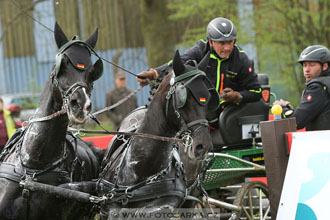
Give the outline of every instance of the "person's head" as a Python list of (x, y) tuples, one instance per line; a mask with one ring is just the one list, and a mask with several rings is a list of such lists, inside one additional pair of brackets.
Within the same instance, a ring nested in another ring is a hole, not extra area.
[(115, 77), (115, 83), (117, 88), (125, 88), (126, 86), (126, 76), (124, 72), (118, 72)]
[(324, 72), (330, 67), (330, 53), (329, 49), (323, 46), (319, 45), (313, 45), (304, 49), (300, 55), (298, 62), (303, 65), (303, 70), (305, 78), (307, 82), (316, 77), (320, 76)]
[(222, 17), (218, 17), (209, 22), (209, 23), (207, 27), (207, 38), (211, 48), (217, 53), (220, 58), (224, 58), (229, 57), (232, 52), (237, 36), (237, 31), (235, 25), (228, 19)]

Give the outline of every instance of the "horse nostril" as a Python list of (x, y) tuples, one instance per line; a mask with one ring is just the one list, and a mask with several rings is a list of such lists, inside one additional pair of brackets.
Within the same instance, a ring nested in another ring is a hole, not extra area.
[(92, 103), (90, 101), (89, 105), (88, 103), (85, 104), (84, 109), (86, 111), (90, 112), (92, 107)]
[(203, 157), (206, 152), (206, 150), (203, 144), (198, 144), (195, 149), (195, 157), (198, 158)]
[(76, 99), (71, 99), (70, 103), (72, 105), (70, 106), (77, 107), (79, 105), (78, 102), (78, 100)]

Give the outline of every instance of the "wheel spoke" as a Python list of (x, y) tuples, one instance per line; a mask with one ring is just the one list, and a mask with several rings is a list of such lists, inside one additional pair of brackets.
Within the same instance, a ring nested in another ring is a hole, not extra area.
[(252, 182), (248, 183), (244, 183), (241, 187), (236, 194), (236, 198), (235, 199), (234, 204), (241, 207), (241, 211), (236, 213), (240, 219), (257, 220), (267, 220), (271, 218), (269, 215), (270, 213), (270, 207), (268, 195), (268, 190), (267, 186), (263, 183), (259, 182)]
[(258, 189), (258, 191), (257, 191), (259, 195), (259, 210), (260, 218), (259, 219), (263, 218), (263, 212), (262, 201), (263, 203), (262, 196), (262, 190)]
[(268, 214), (270, 210), (270, 206), (269, 204), (265, 213), (265, 215), (263, 219), (263, 220), (267, 219)]
[(249, 220), (250, 219), (251, 219), (247, 210), (245, 206), (243, 205), (242, 207), (244, 212)]

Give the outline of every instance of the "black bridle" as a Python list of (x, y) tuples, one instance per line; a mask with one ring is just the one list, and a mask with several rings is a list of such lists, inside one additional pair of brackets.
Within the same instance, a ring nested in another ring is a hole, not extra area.
[[(183, 152), (188, 153), (188, 157), (191, 159), (195, 159), (191, 157), (193, 139), (191, 135), (197, 130), (198, 130), (202, 127), (206, 127), (209, 128), (209, 124), (207, 119), (198, 119), (187, 123), (181, 115), (181, 110), (177, 107), (176, 102), (176, 95), (175, 91), (177, 87), (177, 86), (181, 86), (185, 88), (188, 84), (198, 77), (206, 77), (206, 74), (202, 71), (201, 71), (197, 69), (175, 77), (174, 71), (173, 71), (171, 80), (170, 81), (170, 86), (171, 86), (166, 96), (166, 109), (165, 114), (167, 118), (170, 100), (172, 99), (173, 108), (176, 115), (180, 120), (182, 127), (179, 132), (178, 131), (175, 137), (176, 138), (181, 138), (185, 140), (186, 140), (186, 144), (184, 144), (185, 150)], [(198, 126), (193, 132), (191, 128), (195, 126)], [(180, 83), (185, 80), (188, 80), (183, 83), (182, 84)]]
[[(67, 89), (63, 89), (57, 77), (56, 68), (53, 68), (52, 73), (51, 71), (50, 77), (52, 85), (60, 91), (61, 97), (62, 100), (56, 100), (58, 103), (62, 102), (62, 106), (60, 110), (50, 115), (39, 118), (33, 118), (28, 121), (28, 123), (38, 122), (50, 120), (68, 112), (68, 104), (69, 104), (74, 93), (79, 89), (85, 88), (87, 92), (88, 88), (87, 84), (84, 82), (77, 82), (72, 85)], [(81, 43), (80, 41), (76, 42), (71, 43), (71, 45)], [(90, 49), (90, 46), (85, 48)]]

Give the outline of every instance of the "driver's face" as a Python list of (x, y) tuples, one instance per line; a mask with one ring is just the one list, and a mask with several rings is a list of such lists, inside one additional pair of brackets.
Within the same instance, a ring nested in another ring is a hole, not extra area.
[(322, 67), (320, 63), (318, 62), (306, 61), (304, 62), (303, 63), (303, 70), (306, 81), (307, 82), (314, 78), (319, 76), (322, 71)]
[(209, 43), (210, 45), (218, 55), (221, 58), (225, 58), (229, 57), (232, 52), (234, 45), (234, 40), (230, 41), (213, 41), (209, 40)]

